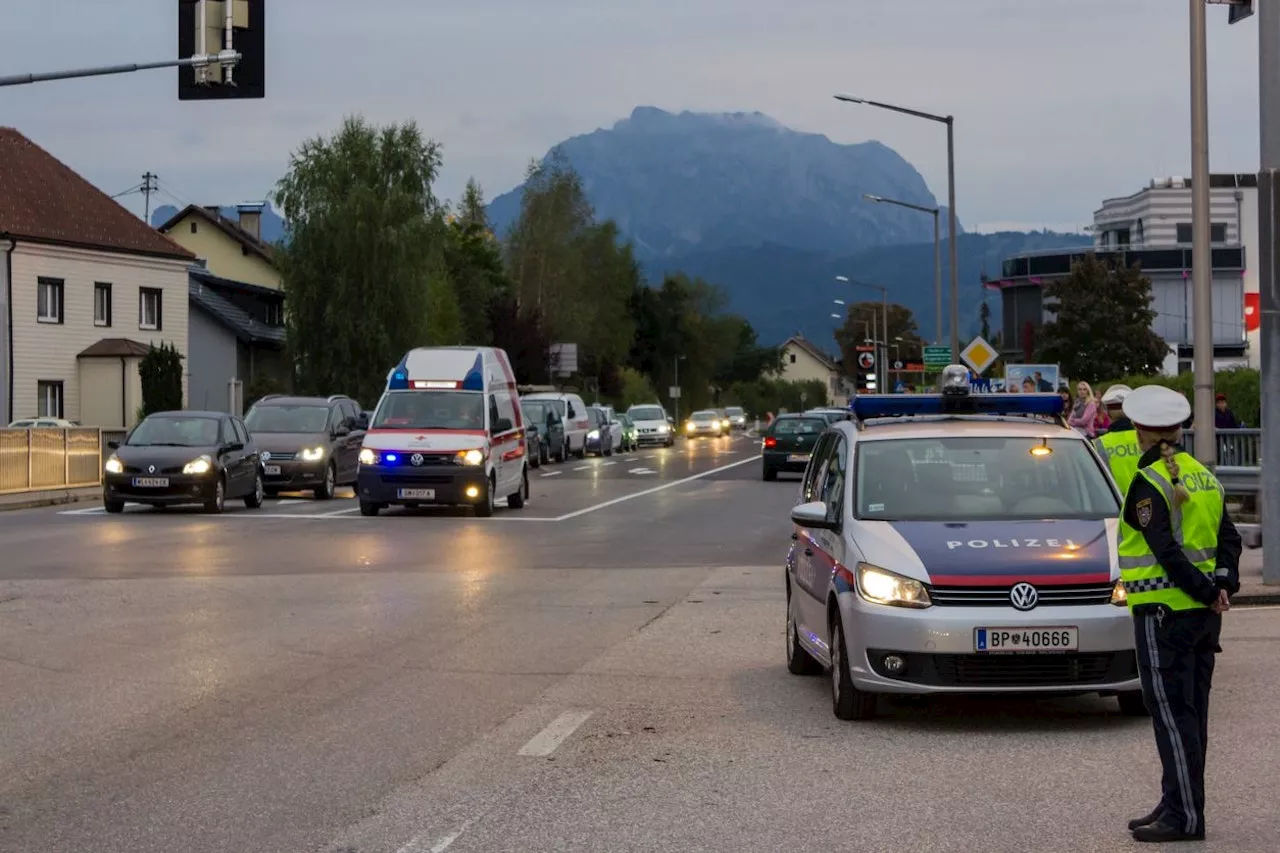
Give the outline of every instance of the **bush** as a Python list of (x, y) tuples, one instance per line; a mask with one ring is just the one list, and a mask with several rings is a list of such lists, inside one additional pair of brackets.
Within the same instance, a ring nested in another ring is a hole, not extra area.
[(828, 405), (829, 399), (826, 384), (820, 380), (794, 381), (766, 378), (762, 378), (752, 382), (739, 382), (731, 386), (722, 402), (728, 405), (740, 405), (753, 417), (763, 419), (767, 411), (776, 414), (783, 410), (794, 412)]
[(172, 344), (166, 343), (157, 348), (153, 345), (141, 360), (139, 366), (143, 400), (142, 408), (144, 416), (163, 411), (181, 410), (183, 406), (183, 357)]
[(648, 378), (637, 370), (628, 367), (620, 369), (618, 377), (618, 383), (620, 387), (618, 411), (625, 412), (630, 406), (639, 404), (652, 403), (659, 399), (656, 395)]
[[(1216, 372), (1214, 380), (1215, 392), (1226, 394), (1230, 408), (1246, 426), (1257, 427), (1260, 422), (1260, 372), (1250, 368), (1235, 368)], [(1100, 397), (1111, 385), (1124, 384), (1135, 389), (1144, 385), (1158, 384), (1181, 392), (1194, 407), (1194, 375), (1189, 372), (1173, 376), (1128, 376), (1094, 385), (1094, 391)]]

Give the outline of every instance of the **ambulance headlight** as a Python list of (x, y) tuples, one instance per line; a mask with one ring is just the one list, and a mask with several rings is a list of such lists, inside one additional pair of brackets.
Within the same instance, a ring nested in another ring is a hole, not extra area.
[(470, 466), (478, 466), (484, 463), (485, 457), (483, 451), (476, 449), (469, 449), (458, 454), (458, 461), (462, 464)]
[(363, 465), (377, 465), (379, 462), (379, 453), (369, 448), (362, 448), (359, 454), (359, 463)]

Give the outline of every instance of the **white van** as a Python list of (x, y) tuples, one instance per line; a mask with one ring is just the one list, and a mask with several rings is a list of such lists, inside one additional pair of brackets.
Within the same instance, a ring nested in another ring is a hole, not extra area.
[(505, 498), (510, 508), (519, 509), (528, 500), (529, 490), (523, 416), (509, 359), (502, 349), (483, 347), (431, 347), (411, 350), (388, 375), (387, 386), (363, 440), (357, 486), (361, 515), (373, 516), (388, 505), (468, 505), (481, 517), (492, 516), (497, 499)]
[(570, 452), (582, 459), (586, 453), (586, 436), (591, 427), (587, 412), (587, 406), (579, 395), (572, 393), (546, 392), (526, 394), (522, 399), (553, 402), (564, 423), (564, 429)]

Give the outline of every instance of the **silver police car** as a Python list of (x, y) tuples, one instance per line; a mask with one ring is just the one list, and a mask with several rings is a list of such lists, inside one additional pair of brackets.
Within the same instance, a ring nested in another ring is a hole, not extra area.
[(967, 369), (948, 367), (940, 395), (862, 395), (853, 402), (854, 420), (832, 424), (818, 441), (805, 475), (786, 566), (788, 668), (796, 675), (830, 672), (834, 714), (842, 720), (874, 717), (879, 694), (1015, 693), (1116, 695), (1123, 713), (1144, 716), (1132, 626), (1119, 576), (1115, 542), (1122, 497), (1091, 444), (1062, 420), (1060, 398), (1049, 394), (971, 394)]

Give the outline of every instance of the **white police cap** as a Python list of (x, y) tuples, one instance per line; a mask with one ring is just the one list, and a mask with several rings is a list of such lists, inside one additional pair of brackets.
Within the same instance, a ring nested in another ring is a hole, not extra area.
[(1135, 426), (1153, 431), (1164, 431), (1179, 427), (1190, 417), (1192, 410), (1184, 395), (1172, 389), (1157, 385), (1146, 385), (1132, 391), (1123, 400), (1123, 412), (1132, 421)]
[(1122, 384), (1117, 384), (1109, 387), (1102, 397), (1101, 401), (1104, 406), (1120, 406), (1132, 391), (1129, 386)]

